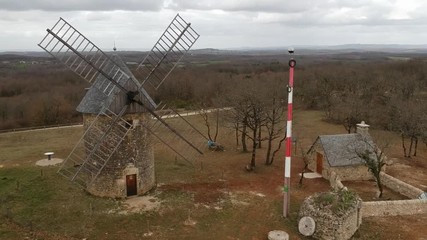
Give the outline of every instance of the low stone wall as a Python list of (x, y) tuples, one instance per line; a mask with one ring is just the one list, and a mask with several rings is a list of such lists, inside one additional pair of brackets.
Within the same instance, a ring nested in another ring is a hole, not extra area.
[(402, 181), (387, 174), (383, 172), (381, 172), (381, 181), (383, 185), (393, 190), (394, 191), (399, 193), (407, 197), (412, 199), (416, 199), (420, 197), (423, 192), (422, 190), (415, 187)]
[[(383, 185), (396, 192), (411, 199), (409, 200), (378, 201), (372, 202), (362, 202), (361, 215), (362, 217), (383, 216), (412, 215), (421, 214), (427, 214), (427, 199), (419, 199), (421, 195), (424, 191), (404, 182), (381, 171), (381, 181)], [(341, 181), (342, 181), (342, 176), (334, 170), (328, 169), (327, 176), (331, 186), (333, 189), (337, 190), (345, 188)]]
[(361, 213), (362, 217), (385, 216), (411, 215), (422, 214), (427, 214), (427, 200), (413, 199), (409, 200), (401, 200), (387, 201), (365, 202), (362, 203)]
[(424, 191), (415, 187), (400, 180), (382, 172), (381, 173), (381, 181), (383, 185), (389, 188), (394, 191), (399, 193), (412, 199), (408, 200), (381, 201), (371, 202), (363, 202), (361, 211), (362, 217), (383, 216), (412, 215), (421, 214), (427, 214), (427, 201), (425, 198), (424, 200), (418, 199)]
[[(361, 215), (362, 217), (385, 216), (411, 215), (422, 214), (427, 214), (427, 199), (418, 199), (423, 192), (422, 190), (417, 188), (398, 179), (386, 174), (382, 171), (381, 176), (382, 184), (387, 187), (394, 191), (412, 199), (408, 200), (378, 201), (362, 202)], [(341, 189), (345, 187), (342, 183), (339, 175), (335, 171), (330, 171), (329, 178), (330, 184), (333, 189)]]
[(312, 236), (314, 239), (331, 240), (339, 239), (342, 240), (350, 239), (359, 227), (362, 221), (362, 217), (360, 213), (360, 207), (363, 201), (356, 195), (351, 203), (347, 202), (347, 204), (350, 204), (345, 210), (337, 210), (336, 202), (344, 198), (336, 192), (323, 192), (325, 193), (320, 193), (307, 197), (301, 205), (298, 216), (299, 220), (303, 217), (311, 217), (315, 223), (315, 230)]
[(328, 175), (329, 175), (329, 179), (330, 185), (334, 190), (339, 190), (344, 188), (345, 186), (342, 184), (340, 176), (337, 175), (336, 172), (332, 171), (330, 171)]

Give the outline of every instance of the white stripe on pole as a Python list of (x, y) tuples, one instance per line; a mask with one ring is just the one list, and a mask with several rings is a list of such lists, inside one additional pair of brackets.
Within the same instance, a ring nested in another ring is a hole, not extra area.
[(291, 158), (289, 157), (285, 157), (285, 177), (290, 177), (291, 167)]
[(287, 127), (286, 131), (287, 131), (286, 133), (287, 137), (292, 137), (292, 120), (288, 120), (287, 123)]
[(288, 104), (292, 104), (293, 98), (293, 88), (290, 88), (290, 90), (288, 94)]

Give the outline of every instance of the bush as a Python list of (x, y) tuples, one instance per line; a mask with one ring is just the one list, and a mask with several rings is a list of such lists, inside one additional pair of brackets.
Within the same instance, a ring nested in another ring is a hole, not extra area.
[(337, 190), (339, 191), (328, 192), (324, 192), (320, 193), (314, 197), (314, 202), (317, 207), (323, 209), (329, 209), (336, 215), (342, 215), (346, 213), (350, 208), (356, 207), (357, 201), (357, 194), (351, 191), (345, 190)]

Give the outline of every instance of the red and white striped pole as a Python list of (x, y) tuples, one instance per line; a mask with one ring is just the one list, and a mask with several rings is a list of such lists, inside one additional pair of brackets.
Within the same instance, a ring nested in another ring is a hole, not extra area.
[(291, 156), (292, 150), (291, 152), (292, 142), (292, 112), (293, 92), (294, 72), (294, 68), (296, 65), (296, 61), (292, 58), (295, 49), (291, 48), (287, 51), (291, 54), (291, 58), (289, 61), (289, 83), (287, 88), (288, 94), (288, 109), (286, 129), (286, 153), (285, 157), (284, 178), (284, 187), (283, 191), (284, 191), (283, 213), (283, 217), (287, 217), (289, 215), (290, 201), (290, 184), (291, 162)]

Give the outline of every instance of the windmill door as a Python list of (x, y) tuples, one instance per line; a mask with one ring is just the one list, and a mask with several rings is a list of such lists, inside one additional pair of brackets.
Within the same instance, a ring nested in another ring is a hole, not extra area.
[(131, 174), (133, 175), (126, 175), (126, 180), (127, 196), (130, 196), (137, 195), (137, 179), (136, 174)]
[(323, 155), (321, 153), (317, 152), (316, 161), (316, 172), (319, 172), (317, 173), (322, 174), (323, 166)]

